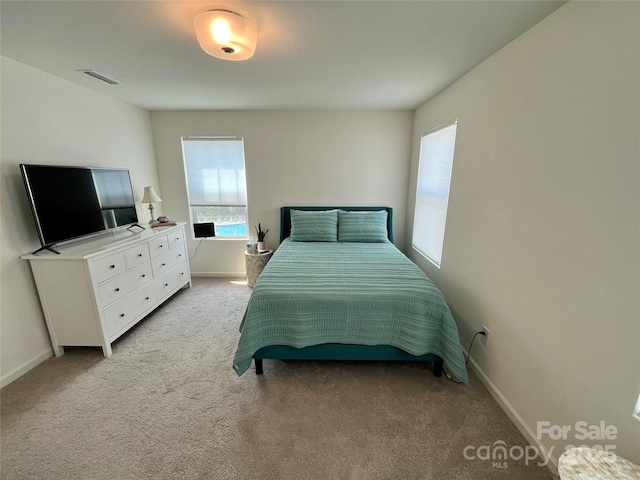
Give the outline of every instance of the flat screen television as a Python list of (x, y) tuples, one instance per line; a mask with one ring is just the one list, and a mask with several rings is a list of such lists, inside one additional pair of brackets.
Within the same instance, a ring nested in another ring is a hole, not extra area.
[(20, 167), (42, 248), (33, 253), (45, 249), (58, 253), (53, 247), (57, 244), (66, 241), (124, 226), (139, 226), (129, 171), (124, 169), (39, 165), (21, 164)]

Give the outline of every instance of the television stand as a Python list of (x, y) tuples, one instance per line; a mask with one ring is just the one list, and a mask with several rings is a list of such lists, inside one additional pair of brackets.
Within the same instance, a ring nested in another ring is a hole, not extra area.
[(48, 250), (54, 253), (59, 255), (61, 253), (58, 251), (54, 249), (55, 245), (50, 245), (52, 246), (44, 246), (40, 248), (33, 252), (33, 256), (34, 255), (41, 251)]

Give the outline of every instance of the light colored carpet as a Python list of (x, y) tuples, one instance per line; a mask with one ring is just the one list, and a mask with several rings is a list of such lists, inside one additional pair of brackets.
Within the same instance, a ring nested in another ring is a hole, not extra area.
[(457, 385), (443, 377), (435, 379), (428, 364), (347, 362), (287, 362), (264, 360), (265, 375), (257, 377), (252, 369), (238, 378), (231, 367), (239, 334), (237, 330), (251, 290), (224, 279), (194, 279), (194, 288), (180, 292), (115, 344), (113, 357), (105, 360), (99, 348), (68, 348), (63, 358), (51, 358), (1, 391), (1, 477), (7, 479), (441, 479), (553, 479), (547, 468), (510, 459), (506, 468), (494, 468), (491, 461), (464, 459), (464, 446), (490, 446), (501, 439), (510, 446), (527, 446), (526, 442), (479, 381), (472, 373), (471, 386)]

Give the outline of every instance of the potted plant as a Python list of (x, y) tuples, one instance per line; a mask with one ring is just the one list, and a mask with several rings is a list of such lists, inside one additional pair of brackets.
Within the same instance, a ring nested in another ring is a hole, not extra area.
[(257, 236), (257, 247), (259, 252), (266, 251), (265, 242), (265, 238), (269, 230), (270, 229), (266, 229), (266, 231), (263, 231), (261, 227), (261, 226), (260, 222), (257, 227), (253, 226), (256, 230)]

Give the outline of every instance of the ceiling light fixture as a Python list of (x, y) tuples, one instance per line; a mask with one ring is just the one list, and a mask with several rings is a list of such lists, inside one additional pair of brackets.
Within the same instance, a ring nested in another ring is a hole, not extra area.
[(208, 54), (217, 58), (234, 61), (245, 60), (251, 58), (255, 51), (257, 40), (257, 27), (247, 19), (231, 10), (216, 9), (201, 13), (194, 18), (194, 25), (198, 41), (202, 49)]

